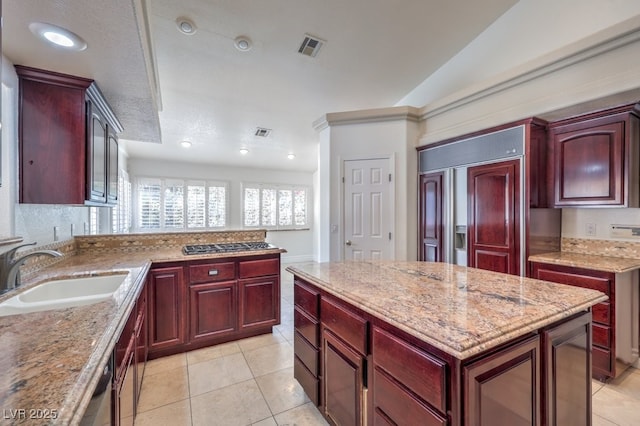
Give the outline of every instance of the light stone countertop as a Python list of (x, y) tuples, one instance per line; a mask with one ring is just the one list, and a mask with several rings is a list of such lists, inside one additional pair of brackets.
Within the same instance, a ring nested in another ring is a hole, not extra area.
[(585, 310), (597, 303), (606, 300), (607, 296), (597, 291), (443, 263), (419, 262), (361, 261), (347, 262), (296, 264), (285, 269), (333, 295), (455, 357), (462, 360), (515, 338)]
[(528, 260), (534, 262), (563, 265), (568, 266), (615, 273), (622, 273), (631, 271), (640, 268), (640, 259), (605, 256), (592, 254), (585, 254), (563, 251), (559, 252), (554, 252), (535, 255), (530, 256)]
[[(199, 260), (279, 253), (286, 251), (281, 249), (260, 250), (245, 252), (202, 255), (183, 255), (179, 247), (136, 252), (104, 253), (86, 253), (68, 256), (59, 262), (27, 277), (19, 289), (0, 296), (0, 302), (38, 284), (47, 280), (92, 275), (112, 274), (126, 272), (127, 278), (113, 299), (95, 304), (86, 306), (0, 317), (0, 424), (77, 424), (83, 415), (102, 371), (133, 307), (144, 284), (147, 273), (152, 263)], [(56, 418), (47, 420), (29, 418), (29, 410), (55, 410)], [(10, 419), (12, 410), (26, 410), (26, 418)]]

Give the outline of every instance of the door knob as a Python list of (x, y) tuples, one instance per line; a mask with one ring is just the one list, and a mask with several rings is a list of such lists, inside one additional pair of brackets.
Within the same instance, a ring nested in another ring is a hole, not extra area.
[(344, 243), (348, 246), (351, 246), (352, 244), (353, 243), (349, 240), (348, 240)]

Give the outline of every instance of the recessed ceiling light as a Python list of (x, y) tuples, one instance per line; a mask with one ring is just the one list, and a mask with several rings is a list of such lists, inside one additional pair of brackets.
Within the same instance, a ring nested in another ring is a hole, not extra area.
[(181, 17), (175, 20), (179, 31), (184, 34), (187, 35), (192, 35), (196, 33), (197, 29), (197, 27), (193, 21), (189, 19), (184, 17)]
[(295, 159), (296, 156), (292, 153), (289, 153), (287, 156), (288, 159), (291, 160)]
[(251, 50), (252, 46), (252, 44), (251, 39), (245, 36), (239, 36), (235, 39), (234, 40), (234, 44), (237, 49), (241, 51), (247, 51)]
[(31, 22), (29, 26), (30, 31), (35, 35), (41, 38), (50, 44), (70, 50), (81, 51), (87, 48), (87, 43), (78, 35), (64, 28), (51, 24), (39, 22)]
[(245, 155), (249, 153), (249, 150), (245, 148), (241, 148), (239, 152), (243, 155)]
[(184, 140), (180, 142), (180, 145), (184, 148), (190, 148), (192, 146), (192, 142), (191, 142), (187, 140)]

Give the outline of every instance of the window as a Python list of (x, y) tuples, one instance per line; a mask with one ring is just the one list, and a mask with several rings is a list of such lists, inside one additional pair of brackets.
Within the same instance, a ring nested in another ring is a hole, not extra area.
[(121, 233), (129, 233), (131, 228), (131, 184), (127, 172), (121, 169), (118, 176), (118, 204), (111, 209), (111, 217), (112, 233), (116, 234)]
[(227, 226), (228, 184), (223, 182), (172, 179), (156, 178), (138, 178), (136, 187), (137, 207), (137, 227), (142, 230), (155, 230), (221, 228)]
[(286, 185), (248, 184), (244, 184), (243, 195), (243, 223), (245, 227), (257, 227), (273, 229), (295, 229), (308, 227), (308, 200), (309, 192), (308, 188)]

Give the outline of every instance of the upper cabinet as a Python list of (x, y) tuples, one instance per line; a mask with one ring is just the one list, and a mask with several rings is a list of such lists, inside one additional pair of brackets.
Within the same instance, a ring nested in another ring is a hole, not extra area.
[(554, 167), (554, 207), (638, 207), (640, 195), (639, 150), (640, 139), (639, 124), (640, 109), (633, 104), (555, 122), (550, 125), (550, 136), (552, 143)]
[(118, 146), (117, 133), (122, 132), (122, 127), (93, 80), (16, 65), (19, 82), (19, 126), (20, 202), (40, 204), (107, 205), (114, 205), (117, 201), (118, 163)]

